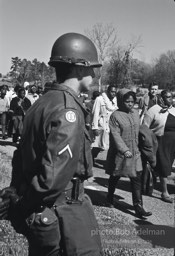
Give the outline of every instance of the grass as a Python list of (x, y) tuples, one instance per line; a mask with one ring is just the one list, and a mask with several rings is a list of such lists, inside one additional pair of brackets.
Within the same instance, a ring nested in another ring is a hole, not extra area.
[[(94, 206), (95, 215), (99, 224), (101, 238), (102, 240), (103, 256), (165, 256), (173, 256), (174, 254), (173, 249), (167, 249), (165, 250), (160, 248), (156, 249), (150, 248), (137, 248), (133, 243), (133, 246), (129, 248), (129, 244), (125, 246), (122, 246), (122, 241), (123, 237), (117, 236), (114, 231), (121, 225), (127, 226), (127, 228), (131, 229), (133, 228), (132, 224), (128, 222), (128, 219), (124, 215), (116, 213), (113, 209), (109, 209), (105, 207)], [(2, 220), (4, 221), (0, 221), (0, 256), (28, 256), (28, 243), (24, 236), (16, 233), (9, 221)], [(6, 154), (0, 152), (0, 189), (9, 186), (11, 178), (11, 157)]]
[[(28, 245), (27, 241), (23, 235), (17, 234), (11, 225), (9, 221), (3, 220), (4, 221), (0, 221), (0, 255), (5, 256), (27, 256), (28, 254)], [(0, 189), (9, 186), (11, 178), (11, 157), (10, 157), (5, 154), (1, 153), (0, 162)]]

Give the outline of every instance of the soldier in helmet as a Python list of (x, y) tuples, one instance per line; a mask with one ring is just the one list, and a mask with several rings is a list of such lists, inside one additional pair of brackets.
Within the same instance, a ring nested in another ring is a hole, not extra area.
[[(13, 156), (13, 166), (11, 186), (2, 190), (0, 194), (0, 207), (1, 216), (10, 218), (12, 224), (18, 233), (22, 233), (27, 237), (29, 244), (29, 256), (41, 256), (72, 255), (97, 256), (101, 255), (101, 243), (99, 235), (98, 225), (93, 211), (90, 199), (84, 193), (83, 181), (92, 176), (92, 161), (90, 145), (91, 143), (88, 132), (85, 127), (85, 119), (87, 112), (78, 97), (80, 93), (89, 90), (94, 77), (93, 67), (100, 67), (101, 65), (98, 61), (96, 48), (90, 39), (80, 34), (74, 33), (67, 33), (58, 38), (54, 44), (52, 50), (49, 65), (55, 68), (57, 81), (53, 83), (51, 89), (36, 101), (26, 114), (24, 122), (23, 134), (19, 145)], [(10, 200), (10, 211), (5, 212), (5, 205), (8, 209), (8, 200)]]

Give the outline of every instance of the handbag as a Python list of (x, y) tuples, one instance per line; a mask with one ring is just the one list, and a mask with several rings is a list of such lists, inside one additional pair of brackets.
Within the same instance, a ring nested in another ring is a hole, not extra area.
[(143, 166), (142, 183), (142, 194), (152, 196), (152, 195), (156, 181), (156, 177), (152, 168), (149, 163), (150, 162), (146, 162)]

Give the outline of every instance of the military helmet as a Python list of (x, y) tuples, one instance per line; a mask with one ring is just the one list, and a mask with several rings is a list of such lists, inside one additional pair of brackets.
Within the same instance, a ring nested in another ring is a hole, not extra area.
[(55, 42), (52, 48), (50, 60), (48, 64), (51, 66), (55, 67), (60, 63), (64, 63), (93, 67), (98, 67), (103, 66), (99, 63), (98, 58), (97, 51), (95, 46), (91, 40), (85, 36), (77, 33), (66, 33), (59, 37)]

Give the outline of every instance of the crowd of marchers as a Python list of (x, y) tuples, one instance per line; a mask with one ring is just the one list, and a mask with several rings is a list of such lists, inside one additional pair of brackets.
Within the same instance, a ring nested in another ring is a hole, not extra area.
[[(114, 86), (109, 86), (106, 92), (104, 92), (99, 96), (94, 92), (92, 100), (94, 106), (90, 106), (91, 116), (91, 126), (88, 120), (88, 127), (91, 127), (92, 141), (92, 153), (94, 165), (97, 156), (100, 151), (107, 150), (107, 159), (104, 167), (108, 175), (109, 173), (108, 192), (106, 202), (107, 206), (111, 207), (115, 207), (115, 188), (120, 177), (129, 177), (131, 181), (132, 197), (133, 203), (137, 216), (144, 217), (151, 215), (151, 213), (144, 210), (143, 205), (142, 194), (152, 195), (153, 187), (158, 177), (160, 178), (161, 190), (161, 200), (171, 204), (173, 201), (167, 189), (167, 177), (171, 175), (172, 167), (175, 155), (175, 111), (173, 97), (173, 92), (170, 90), (162, 90), (160, 94), (158, 84), (152, 82), (149, 86), (149, 91), (142, 97), (138, 101), (135, 92), (125, 88), (117, 90)], [(97, 96), (95, 100), (93, 98)]]
[[(138, 100), (134, 91), (125, 88), (117, 90), (115, 86), (109, 85), (106, 91), (101, 93), (98, 91), (93, 91), (90, 100), (86, 100), (88, 95), (82, 94), (78, 97), (81, 103), (87, 111), (86, 122), (86, 127), (92, 140), (91, 151), (94, 165), (98, 154), (102, 151), (107, 151), (107, 158), (104, 167), (109, 177), (109, 182), (106, 204), (109, 207), (115, 207), (115, 188), (120, 177), (129, 177), (131, 182), (133, 204), (137, 215), (143, 217), (153, 214), (144, 210), (143, 205), (142, 194), (152, 194), (154, 183), (159, 176), (162, 190), (161, 199), (168, 203), (172, 203), (173, 201), (169, 194), (167, 187), (167, 177), (171, 174), (175, 153), (175, 109), (173, 105), (173, 93), (169, 90), (164, 90), (159, 94), (158, 84), (153, 82), (149, 86), (149, 91)], [(14, 143), (19, 143), (22, 134), (23, 124), (26, 112), (35, 101), (49, 90), (54, 82), (46, 83), (44, 89), (41, 86), (31, 85), (26, 81), (23, 86), (8, 87), (7, 85), (2, 85), (0, 89), (0, 114), (2, 137), (3, 140), (11, 136)], [(137, 108), (135, 107), (137, 102)]]
[[(143, 193), (151, 195), (154, 183), (158, 177), (160, 178), (161, 190), (161, 199), (168, 203), (174, 202), (169, 193), (167, 187), (167, 177), (171, 175), (172, 167), (175, 155), (175, 110), (173, 102), (173, 94), (171, 90), (164, 90), (159, 94), (158, 84), (154, 82), (149, 85), (149, 90), (138, 102), (135, 92), (124, 88), (115, 92), (115, 87), (109, 86), (107, 91), (98, 96), (94, 102), (91, 113), (91, 133), (93, 134), (92, 153), (95, 165), (95, 159), (100, 151), (107, 150), (107, 159), (104, 167), (108, 175), (109, 173), (108, 192), (106, 202), (109, 207), (115, 207), (115, 198), (114, 194), (117, 183), (120, 177), (129, 177), (131, 181), (132, 197), (133, 203), (137, 216), (144, 217), (151, 215), (151, 212), (144, 211), (142, 196)], [(135, 108), (137, 102), (138, 109)]]
[(21, 137), (22, 132), (23, 128), (23, 123), (26, 112), (30, 107), (43, 93), (42, 87), (34, 85), (31, 85), (27, 82), (25, 82), (23, 86), (18, 85), (14, 86), (8, 86), (5, 84), (0, 86), (0, 115), (2, 134), (2, 139), (5, 140), (9, 137), (12, 137), (12, 141), (15, 143), (18, 143)]

